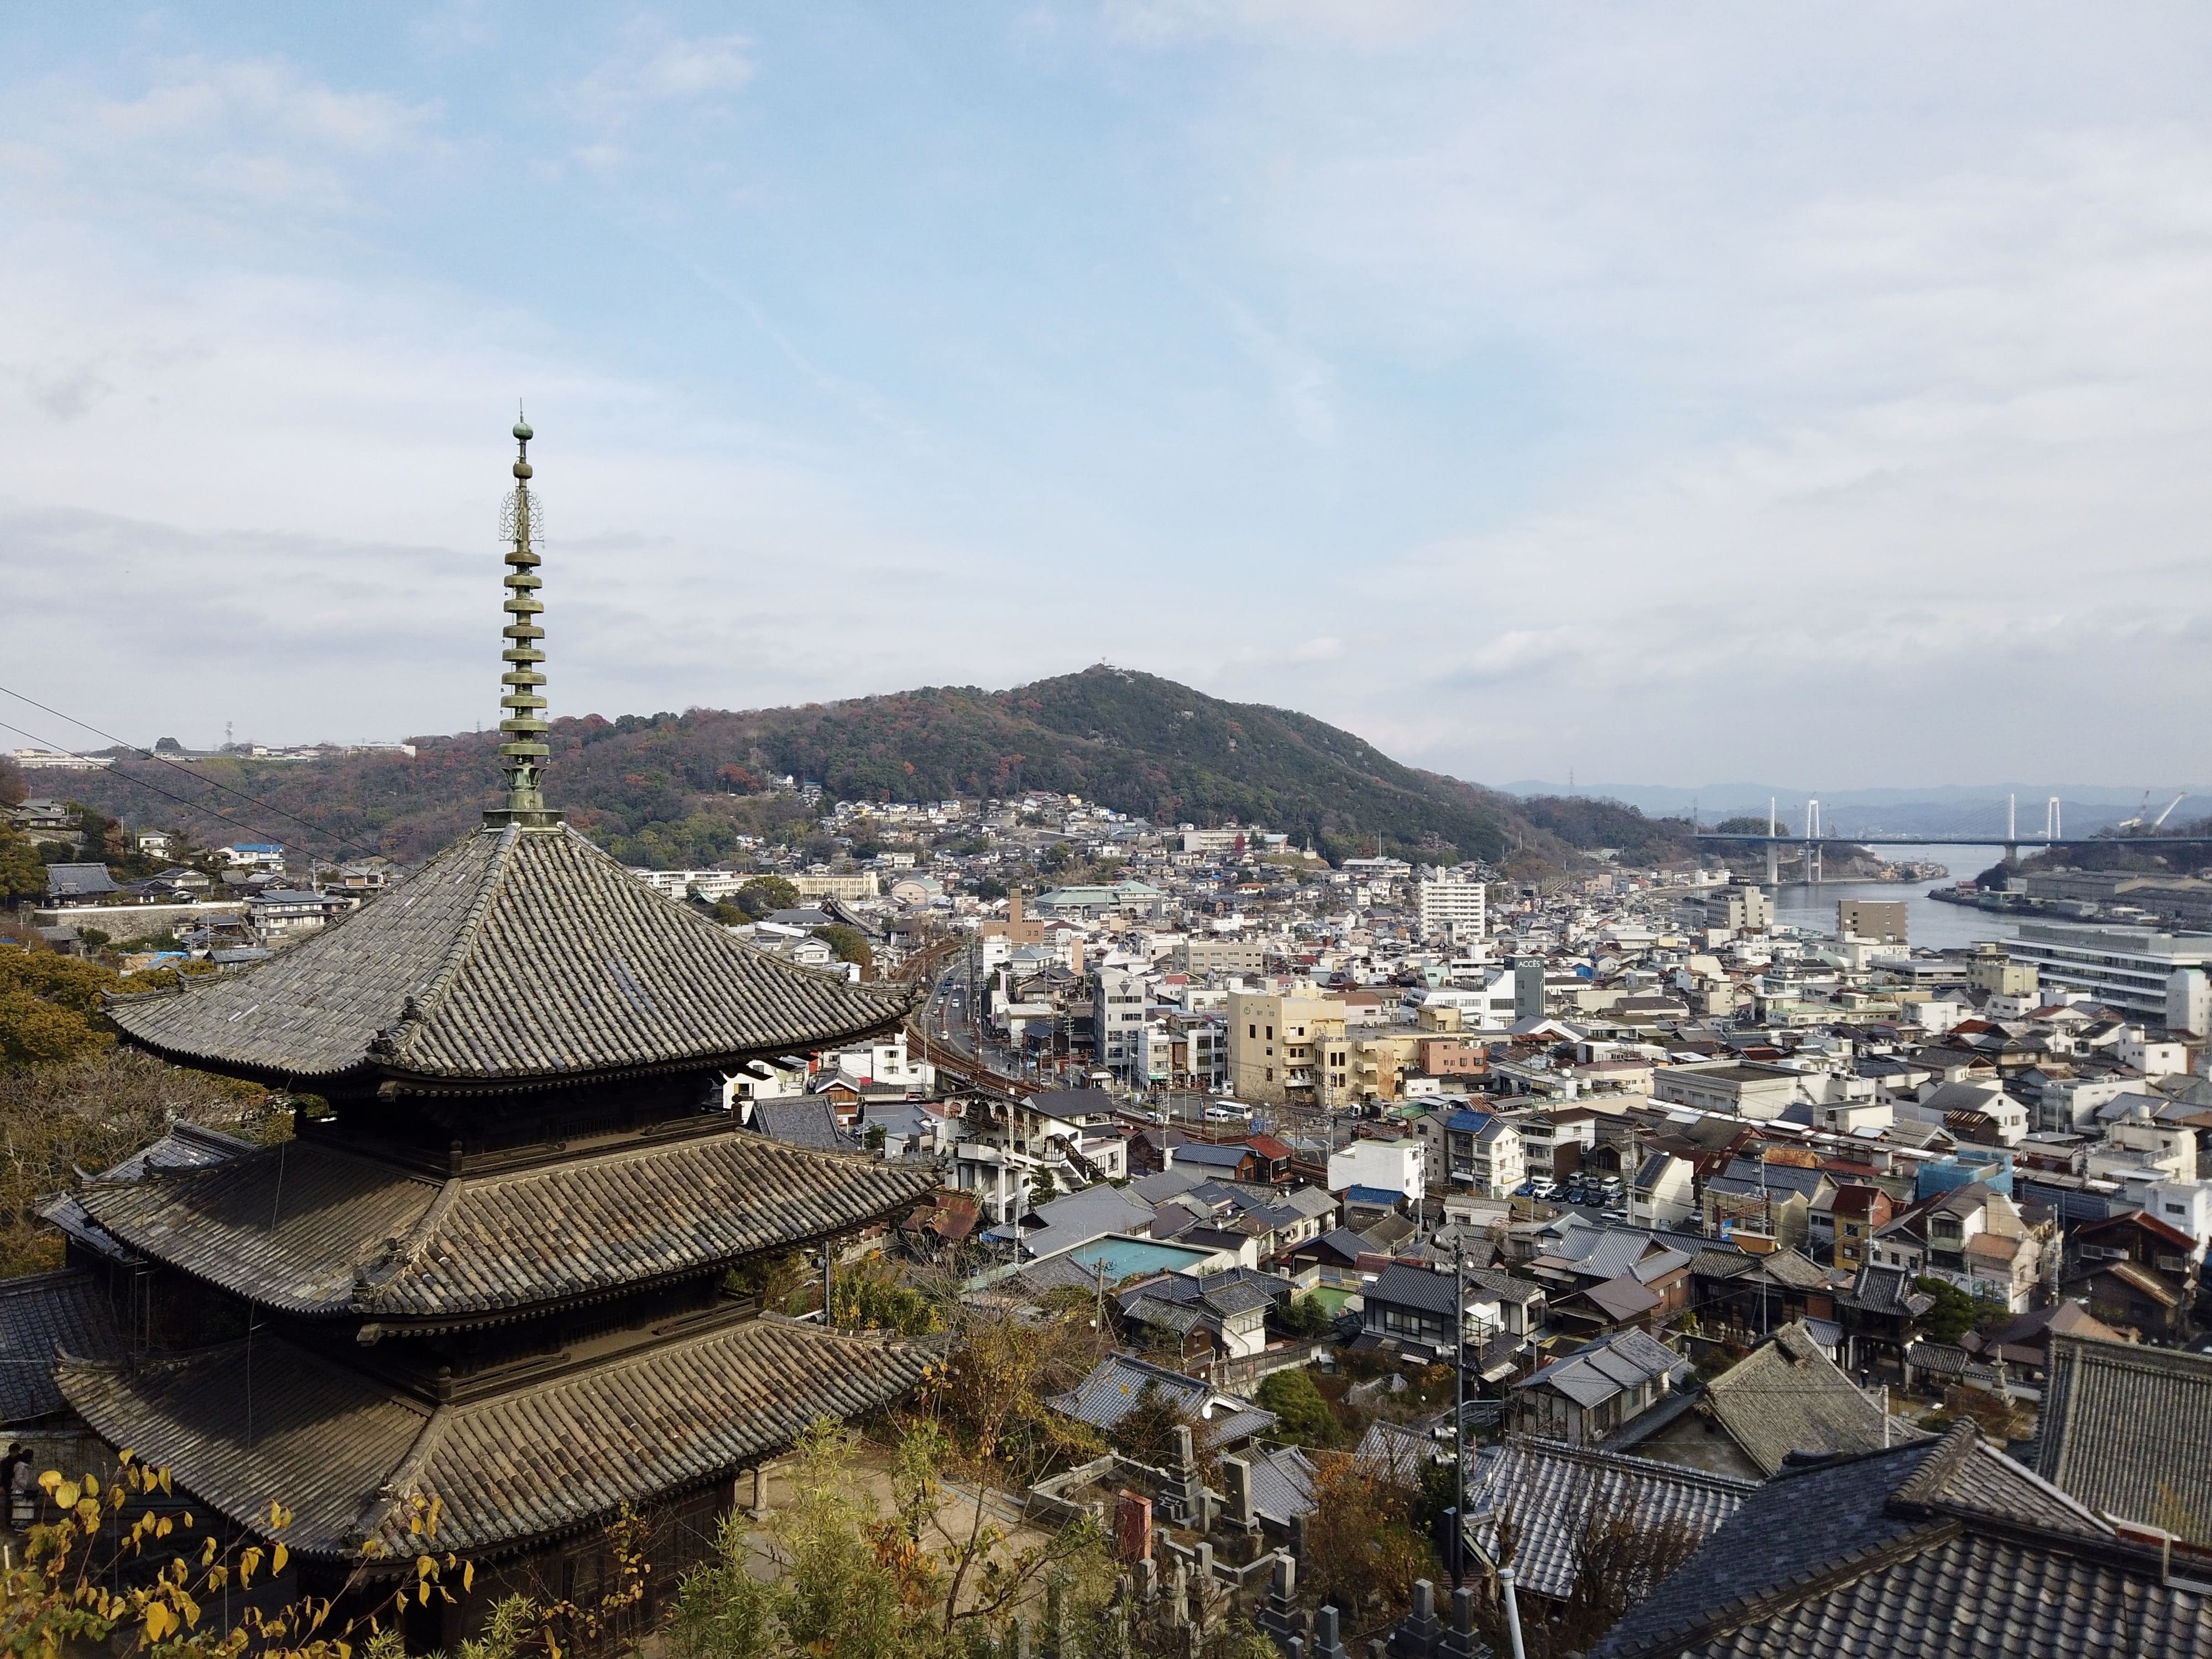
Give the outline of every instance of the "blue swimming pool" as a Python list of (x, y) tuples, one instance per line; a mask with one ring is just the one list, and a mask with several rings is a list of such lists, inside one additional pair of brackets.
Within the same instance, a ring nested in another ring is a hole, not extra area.
[(1062, 1258), (1094, 1273), (1103, 1265), (1109, 1285), (1134, 1275), (1170, 1271), (1188, 1271), (1211, 1257), (1215, 1253), (1190, 1247), (1110, 1235), (1074, 1248)]

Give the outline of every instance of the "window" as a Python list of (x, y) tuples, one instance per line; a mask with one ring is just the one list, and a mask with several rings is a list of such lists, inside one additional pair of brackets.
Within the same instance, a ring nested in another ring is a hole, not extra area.
[(1271, 1083), (1274, 1080), (1274, 1071), (1273, 1067), (1266, 1068), (1266, 1080)]
[(1271, 1041), (1274, 1038), (1275, 1033), (1273, 1025), (1271, 1024), (1267, 1026), (1266, 1034), (1267, 1038)]
[(2172, 1215), (2185, 1215), (2186, 1212), (2186, 1206), (2168, 1202), (2164, 1206), (2166, 1213)]

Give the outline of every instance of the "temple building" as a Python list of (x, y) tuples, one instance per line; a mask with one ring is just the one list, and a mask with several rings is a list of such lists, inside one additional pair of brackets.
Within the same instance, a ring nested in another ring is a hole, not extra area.
[(690, 906), (644, 885), (546, 806), (543, 635), (526, 424), (517, 424), (516, 483), (506, 501), (505, 800), (482, 825), (369, 903), (258, 968), (112, 1004), (125, 1040), (162, 1059), (319, 1099), (283, 1143), (146, 1160), (77, 1188), (54, 1212), (70, 1237), (70, 1281), (104, 1284), (114, 1329), (64, 1346), (53, 1380), (68, 1407), (103, 1441), (169, 1469), (177, 1487), (249, 1529), (281, 1503), (295, 1517), (283, 1532), (301, 1592), (337, 1595), (378, 1547), (407, 1562), (417, 1499), (439, 1504), (438, 1546), (476, 1564), (473, 1595), (422, 1613), (410, 1644), (451, 1646), (503, 1595), (586, 1595), (609, 1569), (606, 1527), (626, 1507), (651, 1524), (652, 1586), (665, 1593), (709, 1545), (722, 1514), (754, 1494), (750, 1474), (821, 1416), (848, 1417), (890, 1403), (918, 1382), (931, 1355), (926, 1346), (772, 1315), (733, 1287), (733, 1269), (833, 1242), (910, 1208), (936, 1187), (933, 1171), (779, 1144), (740, 1129), (724, 1106), (723, 1079), (759, 1059), (860, 1041), (900, 1028), (913, 1003), (909, 987), (848, 982), (754, 951)]

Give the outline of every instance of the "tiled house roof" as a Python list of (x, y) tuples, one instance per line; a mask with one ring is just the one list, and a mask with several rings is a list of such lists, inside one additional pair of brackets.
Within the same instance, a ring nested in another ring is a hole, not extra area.
[(2173, 1531), (2193, 1544), (2212, 1547), (2212, 1358), (2121, 1342), (2054, 1333), (2050, 1339), (2045, 1395), (2033, 1463), (2038, 1473), (2096, 1510)]
[(1706, 1385), (1705, 1405), (1723, 1429), (1769, 1477), (1778, 1472), (1791, 1452), (1856, 1452), (1879, 1449), (1889, 1443), (1886, 1413), (1820, 1351), (1801, 1322), (1783, 1326), (1771, 1339)]
[(1796, 1659), (2174, 1659), (2212, 1650), (2212, 1607), (2203, 1593), (2166, 1582), (2156, 1554), (2127, 1545), (2088, 1511), (1960, 1425), (1936, 1442), (1793, 1466), (1757, 1490), (1694, 1557), (1636, 1607), (1592, 1650), (1592, 1659), (1737, 1659), (1785, 1655)]
[[(1592, 1516), (1632, 1517), (1640, 1527), (1677, 1526), (1687, 1528), (1702, 1544), (1759, 1488), (1754, 1482), (1626, 1455), (1516, 1434), (1478, 1455), (1469, 1491), (1471, 1534), (1486, 1556), (1499, 1565), (1512, 1565), (1523, 1586), (1538, 1594), (1563, 1601), (1573, 1593), (1579, 1573), (1585, 1528)], [(1510, 1563), (1498, 1560), (1510, 1534), (1512, 1540)]]
[(268, 1081), (387, 1077), (427, 1086), (562, 1081), (645, 1069), (671, 1070), (829, 1046), (896, 1024), (921, 988), (859, 984), (791, 964), (742, 944), (704, 915), (645, 885), (574, 830), (526, 830), (511, 824), (467, 835), (374, 902), (252, 971), (185, 982), (194, 988), (116, 1000), (110, 1016), (134, 1042), (165, 1058)]

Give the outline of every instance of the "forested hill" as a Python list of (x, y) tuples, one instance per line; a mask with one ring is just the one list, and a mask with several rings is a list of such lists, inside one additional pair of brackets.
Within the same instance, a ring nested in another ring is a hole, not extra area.
[[(776, 709), (558, 720), (553, 726), (547, 796), (619, 858), (672, 867), (708, 863), (726, 854), (739, 827), (759, 827), (762, 791), (781, 775), (820, 782), (833, 798), (879, 799), (1006, 797), (1031, 789), (1070, 793), (1164, 824), (1238, 821), (1282, 830), (1334, 856), (1374, 849), (1435, 860), (1522, 858), (1554, 866), (1573, 861), (1571, 848), (1672, 842), (1675, 827), (1609, 804), (1528, 802), (1396, 763), (1355, 735), (1293, 711), (1223, 702), (1164, 678), (1103, 666), (999, 692), (954, 686)], [(186, 772), (142, 760), (70, 779), (71, 793), (132, 824), (185, 829), (207, 842), (265, 836), (328, 854), (372, 849), (412, 860), (455, 836), (498, 798), (495, 733), (416, 738), (416, 756), (367, 755), (310, 763), (202, 762)], [(132, 784), (135, 778), (231, 815), (243, 824), (185, 809)], [(195, 774), (246, 792), (262, 809), (214, 791)]]

